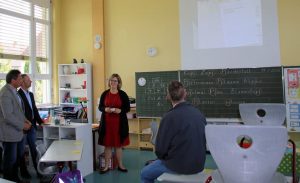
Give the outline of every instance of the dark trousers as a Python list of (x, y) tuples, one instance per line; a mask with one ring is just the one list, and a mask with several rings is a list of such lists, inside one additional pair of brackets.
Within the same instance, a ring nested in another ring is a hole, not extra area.
[(2, 168), (2, 163), (3, 149), (1, 145), (0, 148), (0, 172), (1, 174), (3, 169)]
[[(28, 132), (24, 137), (25, 141), (27, 141), (27, 143), (28, 143), (31, 156), (34, 167), (37, 172), (37, 156), (36, 143), (35, 145), (36, 139), (36, 130), (35, 128), (31, 128)], [(24, 167), (24, 165), (26, 169), (26, 165), (24, 153), (23, 151), (23, 155), (21, 161), (21, 167), (20, 165), (21, 171), (22, 171)]]
[(19, 142), (3, 142), (3, 148), (4, 152), (3, 157), (3, 178), (9, 180), (14, 181), (18, 181), (18, 177), (15, 175), (18, 175), (18, 160), (24, 153), (24, 142), (23, 140)]

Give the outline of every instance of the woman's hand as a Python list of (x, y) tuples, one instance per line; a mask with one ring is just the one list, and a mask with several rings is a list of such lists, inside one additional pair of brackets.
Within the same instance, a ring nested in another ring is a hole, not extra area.
[(114, 113), (118, 113), (117, 114), (121, 113), (121, 109), (117, 108), (116, 107)]
[(112, 112), (111, 108), (107, 107), (105, 107), (105, 112), (109, 113), (113, 113)]

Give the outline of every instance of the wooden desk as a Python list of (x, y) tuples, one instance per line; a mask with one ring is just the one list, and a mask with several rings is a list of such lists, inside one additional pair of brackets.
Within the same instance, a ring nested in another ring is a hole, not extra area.
[(83, 149), (83, 142), (79, 140), (58, 140), (53, 142), (42, 157), (40, 161), (43, 162), (60, 162), (69, 161), (67, 162), (74, 161), (79, 161), (81, 158), (82, 153)]

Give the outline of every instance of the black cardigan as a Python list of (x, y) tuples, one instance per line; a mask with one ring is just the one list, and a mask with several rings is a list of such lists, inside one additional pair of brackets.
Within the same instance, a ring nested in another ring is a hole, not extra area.
[[(128, 95), (122, 90), (118, 90), (118, 92), (120, 96), (122, 104), (121, 108), (120, 119), (120, 126), (119, 124), (120, 130), (120, 142), (123, 143), (126, 138), (127, 138), (129, 134), (129, 130), (128, 121), (126, 113), (128, 113), (130, 110), (130, 105)], [(107, 90), (103, 92), (101, 96), (100, 101), (98, 108), (102, 113), (101, 118), (99, 129), (99, 135), (98, 144), (102, 145), (105, 135), (105, 117), (104, 117), (106, 112), (105, 111), (105, 107), (104, 103), (106, 95), (108, 94), (110, 90)]]

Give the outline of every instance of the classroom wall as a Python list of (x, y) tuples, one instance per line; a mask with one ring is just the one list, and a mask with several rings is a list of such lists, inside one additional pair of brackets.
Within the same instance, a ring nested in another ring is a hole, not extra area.
[(58, 61), (60, 61), (62, 53), (62, 45), (61, 47), (62, 42), (61, 39), (62, 35), (60, 30), (61, 24), (61, 1), (57, 0), (53, 1), (52, 0), (53, 5), (52, 14), (52, 75), (53, 73), (52, 78), (53, 78), (52, 83), (52, 93), (53, 103), (58, 103), (58, 74), (57, 65)]
[[(104, 7), (104, 17), (106, 48), (105, 54), (106, 70), (106, 76), (108, 77), (113, 73), (119, 73), (123, 80), (123, 89), (131, 96), (135, 96), (135, 84), (134, 80), (135, 76), (135, 72), (150, 71), (173, 70), (178, 70), (180, 67), (180, 54), (179, 31), (179, 2), (172, 0), (154, 0), (150, 1), (132, 0), (105, 0)], [(156, 47), (158, 51), (157, 56), (153, 57), (147, 56), (146, 51), (150, 47)]]
[(95, 50), (93, 47), (94, 34), (99, 34), (103, 35), (103, 20), (101, 24), (103, 17), (103, 7), (100, 14), (98, 9), (97, 12), (94, 8), (100, 9), (103, 4), (103, 0), (87, 0), (83, 1), (79, 0), (53, 0), (53, 32), (52, 30), (53, 38), (53, 79), (54, 83), (53, 88), (54, 98), (53, 103), (58, 104), (58, 89), (57, 72), (58, 64), (64, 64), (73, 63), (73, 58), (76, 58), (79, 63), (82, 58), (88, 63), (91, 63), (94, 70), (93, 75), (93, 94), (94, 102), (92, 111), (95, 111), (95, 107), (97, 102), (97, 98), (99, 94), (105, 88), (103, 83), (104, 77), (104, 49)]
[[(54, 67), (53, 71), (55, 103), (58, 103), (57, 90), (57, 74), (56, 69), (58, 63), (71, 63), (73, 58), (83, 58), (93, 64), (93, 38), (92, 27), (96, 25), (101, 25), (102, 22), (92, 21), (93, 1), (104, 1), (104, 42), (103, 49), (105, 53), (105, 78), (107, 78), (113, 73), (119, 73), (123, 80), (123, 89), (131, 96), (135, 97), (135, 88), (134, 73), (140, 71), (149, 71), (176, 70), (180, 69), (180, 49), (179, 26), (179, 2), (174, 0), (151, 0), (153, 1), (130, 0), (53, 0), (53, 59)], [(281, 64), (286, 66), (293, 65), (300, 65), (298, 57), (300, 38), (298, 34), (300, 31), (300, 25), (298, 21), (300, 18), (300, 0), (278, 0), (278, 16), (279, 24)], [(94, 82), (94, 101), (98, 97), (104, 88), (104, 79)], [(158, 50), (158, 55), (154, 57), (147, 57), (146, 50), (150, 47), (156, 47)], [(103, 72), (99, 67), (93, 70), (95, 79), (95, 73)], [(291, 134), (293, 138), (300, 139), (297, 134)]]
[(64, 64), (73, 63), (73, 58), (76, 58), (79, 62), (81, 58), (87, 61), (91, 61), (92, 59), (92, 19), (92, 9), (91, 0), (54, 0), (53, 3), (53, 53), (53, 77), (55, 82), (54, 91), (54, 103), (58, 103), (58, 89), (57, 72), (58, 64)]
[(299, 25), (298, 21), (300, 18), (300, 1), (298, 0), (278, 0), (278, 13), (279, 27), (280, 43), (281, 61), (282, 65), (289, 66), (291, 66), (300, 65), (299, 54), (300, 42), (300, 38), (299, 34), (300, 30), (300, 23)]
[[(135, 96), (135, 91), (134, 72), (139, 71), (175, 70), (180, 68), (179, 12), (178, 1), (170, 0), (159, 1), (159, 0), (146, 1), (134, 0), (104, 0), (105, 58), (106, 65), (105, 68), (107, 78), (114, 72), (118, 73), (122, 76), (124, 84), (123, 88), (131, 96)], [(93, 63), (92, 54), (93, 49), (92, 20), (92, 0), (54, 0), (53, 3), (53, 39), (53, 55), (54, 64), (61, 63), (72, 63), (72, 58), (84, 59)], [(299, 65), (298, 56), (298, 49), (300, 45), (300, 36), (297, 35), (300, 30), (300, 24), (296, 23), (300, 16), (300, 1), (296, 0), (278, 0), (278, 12), (280, 39), (281, 61), (282, 65)], [(150, 47), (156, 47), (158, 50), (158, 55), (154, 57), (147, 57), (146, 50)], [(54, 66), (54, 73), (57, 67), (58, 66)]]

